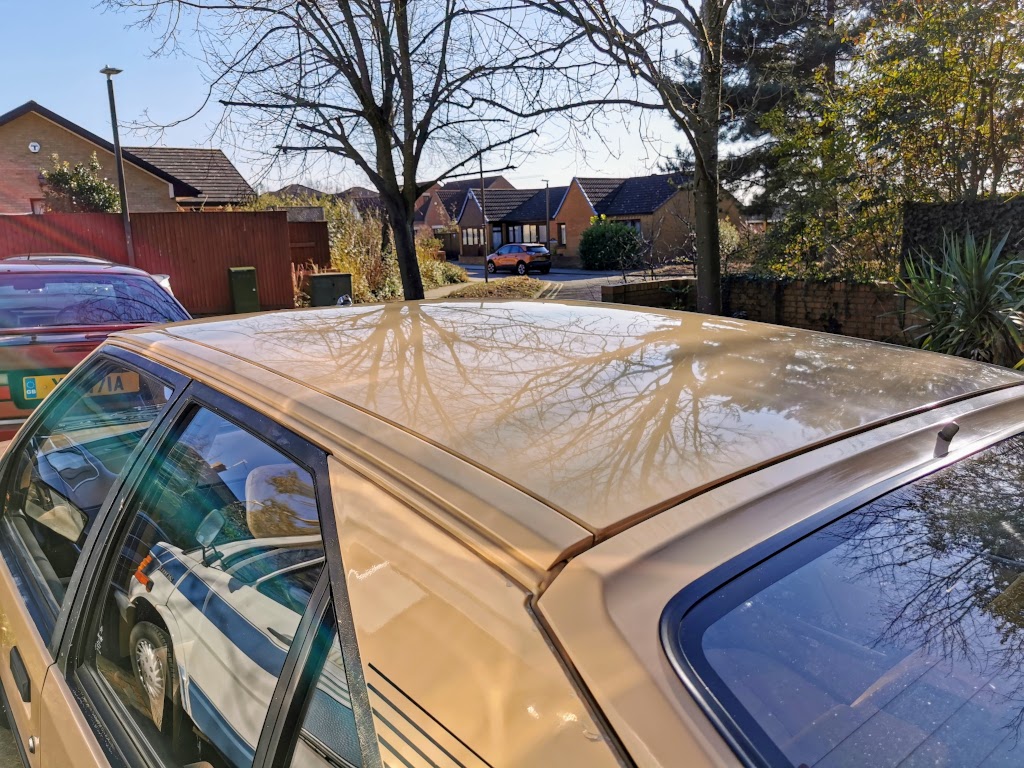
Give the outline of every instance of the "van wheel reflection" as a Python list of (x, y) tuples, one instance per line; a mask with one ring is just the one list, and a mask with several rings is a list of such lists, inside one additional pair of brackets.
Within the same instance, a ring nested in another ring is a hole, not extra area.
[(161, 627), (149, 622), (140, 622), (133, 629), (130, 636), (131, 660), (133, 671), (149, 701), (150, 713), (155, 725), (162, 730), (164, 723), (164, 716), (176, 687), (174, 683), (175, 667), (170, 637)]

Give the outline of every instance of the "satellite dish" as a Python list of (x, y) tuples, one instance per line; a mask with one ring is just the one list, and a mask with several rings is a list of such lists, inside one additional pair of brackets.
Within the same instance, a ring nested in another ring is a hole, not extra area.
[(28, 147), (31, 153), (40, 153), (41, 147), (39, 143), (34, 141), (29, 143)]

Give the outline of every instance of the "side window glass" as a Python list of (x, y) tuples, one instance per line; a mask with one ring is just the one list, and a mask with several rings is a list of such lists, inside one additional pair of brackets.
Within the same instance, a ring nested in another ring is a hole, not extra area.
[(204, 762), (216, 767), (251, 765), (278, 677), (324, 561), (313, 479), (308, 471), (255, 435), (209, 410), (198, 408), (142, 479), (106, 569), (100, 571), (101, 588), (91, 614), (95, 629), (88, 635), (84, 664), (101, 678), (158, 754), (178, 765)]
[(688, 664), (727, 711), (733, 722), (771, 764), (892, 768), (899, 766), (1014, 767), (1024, 765), (1024, 506), (1020, 503), (1024, 476), (1024, 436), (1018, 435), (890, 492), (800, 540), (730, 580), (691, 607), (671, 629), (675, 636), (667, 650)]
[(8, 541), (39, 582), (52, 612), (56, 615), (87, 536), (115, 480), (123, 470), (131, 453), (174, 393), (165, 383), (113, 361), (104, 361), (75, 376), (57, 404), (35, 428), (14, 459), (3, 498), (3, 522)]
[(305, 705), (302, 726), (297, 736), (290, 764), (291, 768), (305, 768), (309, 766), (337, 766), (360, 768), (362, 761), (353, 707), (350, 697), (345, 665), (341, 653), (338, 634), (335, 629), (326, 656), (321, 661), (321, 665), (314, 684), (311, 688)]

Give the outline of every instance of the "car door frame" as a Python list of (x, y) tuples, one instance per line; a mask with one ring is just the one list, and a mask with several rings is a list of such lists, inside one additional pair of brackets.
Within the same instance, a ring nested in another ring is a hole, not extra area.
[[(97, 540), (106, 544), (93, 548), (85, 564), (55, 664), (83, 708), (91, 711), (90, 723), (98, 720), (115, 755), (108, 754), (130, 765), (159, 764), (159, 754), (146, 746), (146, 739), (119, 711), (94, 675), (83, 666), (92, 622), (91, 608), (106, 585), (96, 581), (104, 575), (139, 493), (145, 492), (140, 484), (165, 450), (188, 425), (195, 410), (204, 409), (230, 421), (282, 453), (312, 475), (325, 555), (325, 569), (300, 621), (300, 631), (321, 623), (326, 609), (323, 594), (331, 596), (365, 768), (378, 768), (381, 764), (367, 691), (349, 607), (325, 449), (278, 423), (252, 406), (193, 379), (164, 416), (158, 429), (148, 434), (144, 445), (123, 480), (103, 520), (94, 531)], [(293, 721), (310, 684), (305, 671), (316, 648), (311, 637), (290, 646), (265, 718), (254, 765), (260, 765), (259, 760), (273, 759), (281, 737), (281, 723)]]
[(508, 263), (511, 252), (511, 244), (505, 244), (496, 249), (496, 258), (492, 260), (495, 262), (496, 267), (504, 267), (508, 266)]
[[(67, 379), (72, 383), (105, 362), (120, 363), (152, 377), (173, 389), (173, 394), (131, 453), (121, 473), (117, 476), (95, 518), (92, 529), (81, 550), (63, 600), (54, 616), (52, 597), (24, 561), (25, 555), (18, 546), (0, 535), (0, 557), (16, 583), (20, 601), (7, 609), (20, 612), (27, 625), (37, 631), (50, 658), (43, 660), (45, 668), (39, 681), (29, 680), (30, 695), (35, 694), (30, 721), (38, 731), (42, 720), (40, 708), (45, 681), (58, 657), (58, 652), (89, 552), (95, 544), (102, 523), (148, 438), (154, 434), (187, 387), (189, 378), (129, 351), (110, 346), (102, 346), (68, 374)], [(37, 429), (50, 414), (66, 405), (73, 389), (69, 386), (57, 389), (36, 408), (12, 442), (0, 463), (0, 494), (4, 494), (12, 481), (13, 467)], [(25, 764), (33, 762), (26, 752), (26, 738), (33, 737), (39, 741), (38, 733), (23, 734), (11, 706), (11, 695), (0, 682), (0, 690), (9, 714), (10, 725)], [(12, 656), (15, 648), (26, 644), (16, 639), (12, 646)]]

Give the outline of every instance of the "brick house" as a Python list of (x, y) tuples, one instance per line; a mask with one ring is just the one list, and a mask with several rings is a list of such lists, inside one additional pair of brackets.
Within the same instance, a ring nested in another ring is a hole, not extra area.
[(548, 243), (548, 214), (553, 214), (562, 202), (568, 187), (552, 187), (524, 190), (487, 190), (485, 198), (490, 237), (489, 243), (484, 233), (484, 222), (478, 190), (470, 190), (458, 220), (463, 234), (463, 257), (470, 263), (483, 263), (483, 257), (505, 243), (522, 242)]
[(459, 221), (459, 216), (470, 193), (475, 190), (479, 193), (482, 185), (486, 192), (515, 189), (503, 176), (490, 176), (455, 180), (435, 185), (422, 194), (418, 201), (414, 219), (414, 229), (418, 234), (422, 232), (431, 232), (442, 241), (442, 246), (448, 258), (461, 258), (464, 241), (468, 238), (462, 232)]
[(536, 190), (496, 189), (487, 189), (482, 197), (486, 204), (486, 221), (489, 232), (485, 231), (485, 222), (479, 189), (468, 191), (458, 218), (462, 242), (461, 260), (473, 264), (482, 264), (486, 255), (506, 242), (503, 224), (508, 214), (530, 199), (536, 194)]
[[(557, 210), (552, 211), (552, 229), (558, 246), (553, 259), (556, 266), (576, 267), (580, 265), (578, 251), (581, 234), (590, 225), (592, 217), (601, 215), (629, 224), (650, 244), (656, 259), (668, 259), (685, 255), (691, 250), (695, 205), (691, 178), (678, 174), (656, 174), (641, 177), (623, 178), (573, 178)], [(743, 225), (738, 203), (732, 195), (723, 193), (719, 207), (720, 217), (738, 228)]]
[[(50, 168), (53, 154), (73, 164), (87, 162), (94, 152), (107, 178), (116, 184), (116, 172), (113, 144), (34, 102), (30, 102), (0, 116), (0, 215), (42, 213), (44, 209), (40, 182), (42, 170)], [(217, 207), (242, 202), (254, 193), (221, 150), (163, 148), (122, 148), (129, 209), (135, 212), (171, 212), (187, 209)]]

